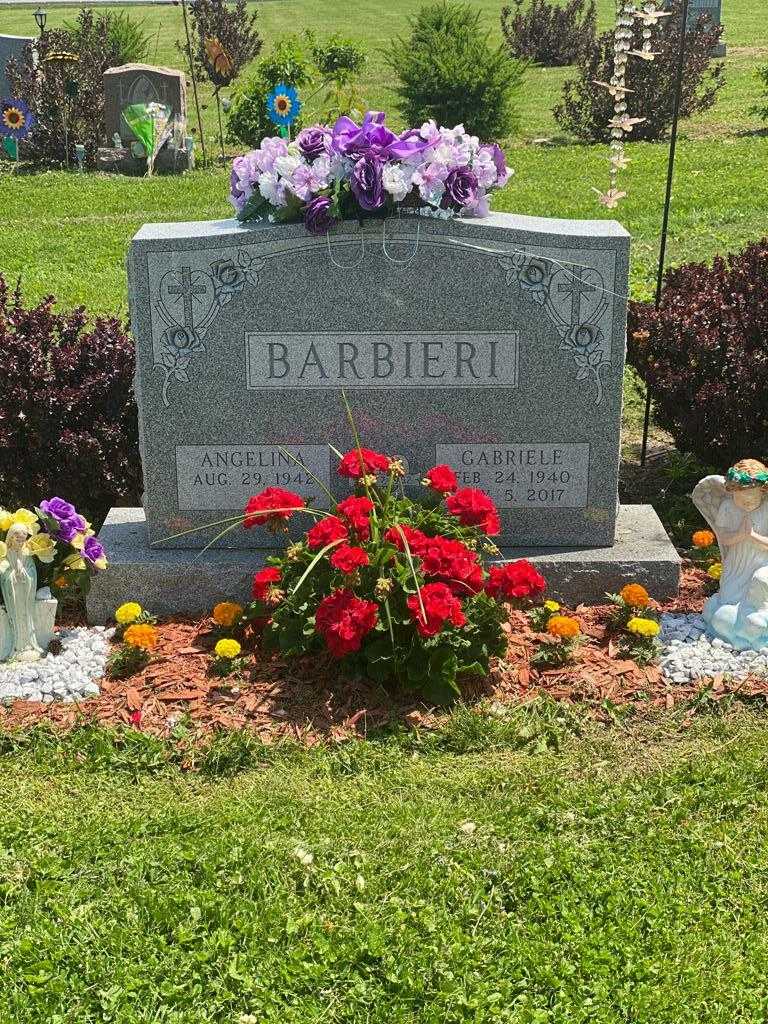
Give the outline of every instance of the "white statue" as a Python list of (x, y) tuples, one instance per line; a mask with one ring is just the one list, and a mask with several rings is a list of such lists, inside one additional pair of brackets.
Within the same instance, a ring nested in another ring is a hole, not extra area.
[(6, 653), (0, 650), (0, 660), (33, 661), (40, 659), (44, 653), (36, 635), (35, 614), (37, 591), (37, 571), (34, 557), (24, 547), (31, 533), (23, 523), (15, 523), (8, 530), (5, 543), (6, 549), (5, 557), (0, 563), (0, 588), (7, 617), (8, 628), (4, 646), (11, 649)]
[(768, 467), (758, 460), (746, 459), (737, 463), (728, 471), (727, 478), (717, 475), (708, 476), (698, 483), (692, 494), (693, 501), (716, 535), (721, 554), (722, 572), (719, 591), (708, 599), (702, 613), (712, 630), (739, 650), (758, 649), (768, 646)]

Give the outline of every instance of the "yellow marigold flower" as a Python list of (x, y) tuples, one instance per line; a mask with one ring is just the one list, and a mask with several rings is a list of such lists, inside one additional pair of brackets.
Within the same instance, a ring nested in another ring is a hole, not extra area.
[(213, 608), (213, 617), (215, 622), (222, 627), (231, 627), (235, 621), (241, 616), (244, 610), (242, 605), (232, 602), (220, 602)]
[(230, 638), (223, 638), (217, 642), (214, 649), (217, 656), (226, 659), (235, 659), (241, 652), (241, 646), (238, 641)]
[(547, 630), (550, 634), (564, 639), (573, 638), (579, 635), (580, 631), (580, 626), (578, 621), (573, 617), (561, 615), (553, 615), (547, 622)]
[(650, 600), (649, 594), (642, 585), (633, 583), (625, 585), (620, 592), (620, 595), (626, 604), (632, 607), (645, 607), (649, 604)]
[(640, 617), (632, 617), (627, 623), (627, 630), (636, 635), (644, 637), (656, 637), (660, 631), (660, 624), (654, 620)]
[(158, 638), (157, 630), (154, 626), (147, 624), (133, 624), (128, 627), (123, 636), (124, 642), (134, 646), (149, 650), (156, 646)]
[(141, 614), (143, 609), (137, 602), (125, 602), (115, 610), (115, 620), (120, 624), (128, 624), (135, 621)]
[(707, 569), (707, 573), (709, 577), (715, 580), (719, 580), (721, 579), (723, 567), (721, 562), (715, 562)]
[(50, 535), (43, 533), (38, 533), (28, 539), (26, 543), (26, 547), (29, 554), (37, 558), (43, 563), (50, 564), (54, 559), (56, 552), (55, 544)]
[(708, 530), (698, 530), (692, 534), (692, 545), (698, 548), (706, 548), (715, 544), (716, 540), (715, 534)]
[(554, 613), (559, 611), (561, 607), (559, 603), (553, 600), (549, 599), (543, 602), (543, 607), (548, 611)]

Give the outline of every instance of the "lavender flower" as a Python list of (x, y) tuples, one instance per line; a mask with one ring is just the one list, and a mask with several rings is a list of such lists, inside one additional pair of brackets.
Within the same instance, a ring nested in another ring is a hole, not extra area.
[(85, 559), (97, 568), (102, 568), (106, 566), (106, 553), (103, 546), (94, 535), (85, 539), (82, 553)]
[(87, 524), (85, 520), (82, 516), (77, 514), (65, 520), (60, 521), (56, 540), (57, 539), (65, 543), (71, 543), (77, 533), (83, 533), (87, 528)]
[(311, 234), (320, 235), (325, 234), (338, 222), (331, 212), (331, 200), (326, 196), (315, 196), (304, 208), (304, 225)]
[(455, 168), (449, 173), (445, 181), (445, 190), (441, 204), (444, 208), (459, 211), (468, 206), (472, 206), (477, 201), (478, 187), (478, 181), (476, 175), (467, 166)]
[(55, 497), (42, 501), (39, 506), (41, 511), (55, 519), (61, 522), (71, 519), (77, 515), (75, 507), (70, 503), (59, 497)]
[(382, 160), (374, 155), (363, 155), (355, 164), (352, 172), (351, 183), (351, 189), (361, 208), (370, 211), (380, 208), (385, 203), (385, 195), (383, 184)]
[(304, 129), (299, 133), (296, 140), (300, 152), (305, 159), (312, 160), (326, 153), (326, 142), (330, 134), (326, 126), (318, 124)]

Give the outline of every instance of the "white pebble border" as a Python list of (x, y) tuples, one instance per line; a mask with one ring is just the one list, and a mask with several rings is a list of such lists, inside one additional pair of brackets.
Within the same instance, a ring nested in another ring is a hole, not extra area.
[(708, 633), (708, 626), (700, 614), (678, 614), (666, 613), (661, 616), (661, 630), (660, 639), (662, 646), (660, 665), (663, 674), (671, 683), (686, 683), (691, 681), (708, 679), (716, 675), (726, 675), (737, 680), (744, 680), (748, 675), (768, 676), (768, 647), (763, 647), (759, 651), (749, 650), (739, 652), (724, 640)]
[(57, 631), (56, 638), (62, 642), (62, 651), (55, 655), (49, 653), (39, 661), (27, 663), (12, 663), (0, 666), (0, 703), (8, 703), (17, 699), (48, 703), (55, 701), (69, 703), (99, 695), (100, 688), (97, 682), (104, 674), (109, 651), (109, 641), (115, 630), (102, 627), (76, 627)]

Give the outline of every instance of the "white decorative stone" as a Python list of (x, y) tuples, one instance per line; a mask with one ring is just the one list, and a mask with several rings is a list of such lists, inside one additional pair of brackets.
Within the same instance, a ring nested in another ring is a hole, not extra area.
[(81, 699), (97, 696), (100, 691), (97, 681), (103, 676), (109, 652), (109, 638), (113, 631), (77, 627), (70, 629), (62, 630), (57, 634), (64, 647), (59, 655), (48, 653), (34, 663), (10, 662), (0, 666), (0, 700), (5, 703), (17, 699), (47, 702), (58, 700), (68, 703)]
[(659, 665), (664, 676), (671, 682), (677, 684), (708, 679), (716, 675), (729, 676), (736, 679), (743, 679), (750, 675), (768, 677), (768, 660), (763, 653), (751, 650), (738, 651), (719, 637), (713, 637), (706, 632), (706, 623), (700, 614), (683, 615), (666, 613), (661, 616), (661, 653)]

